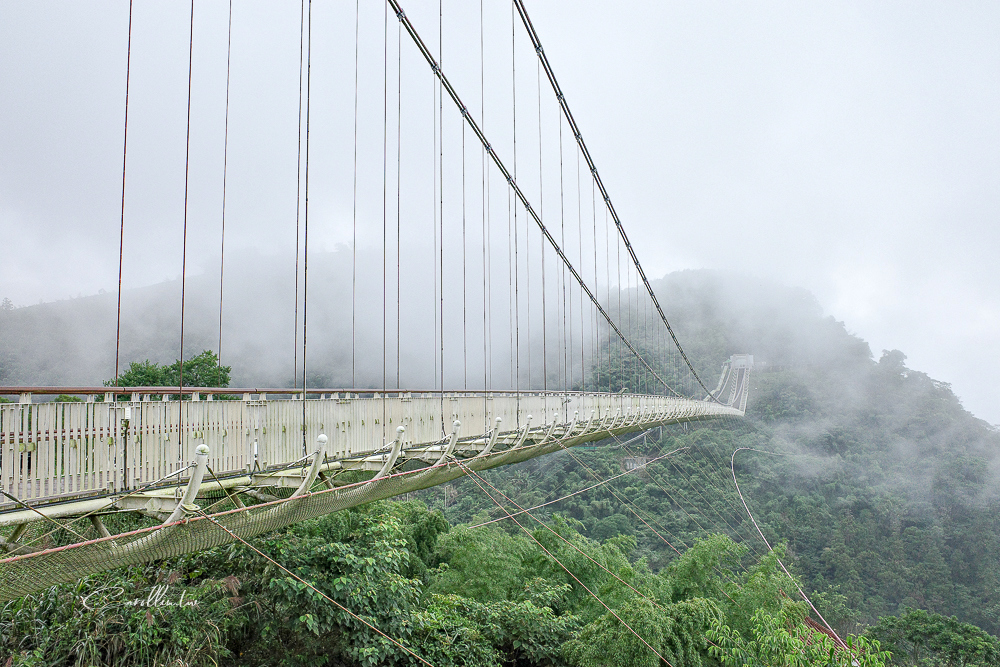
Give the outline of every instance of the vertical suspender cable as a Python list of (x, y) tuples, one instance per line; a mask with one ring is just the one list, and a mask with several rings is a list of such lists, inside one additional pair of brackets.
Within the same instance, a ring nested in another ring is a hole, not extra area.
[(189, 58), (187, 98), (186, 144), (184, 190), (183, 232), (182, 239), (181, 309), (180, 318), (180, 342), (179, 377), (178, 413), (178, 463), (183, 459), (183, 417), (184, 353), (185, 308), (186, 288), (186, 251), (188, 216), (189, 185), (190, 145), (191, 111), (191, 100), (193, 59), (194, 0), (191, 0), (189, 35)]
[[(567, 301), (566, 278), (566, 270), (564, 265), (561, 270), (562, 302), (563, 370), (563, 388), (568, 391), (571, 387), (572, 377), (569, 361), (572, 357), (572, 337), (571, 328), (567, 326), (567, 308), (571, 309), (571, 291)], [(560, 180), (560, 242), (565, 248), (564, 158), (563, 151), (562, 122), (561, 115), (559, 121), (559, 146)], [(570, 311), (569, 324), (572, 320)]]
[[(491, 292), (489, 279), (491, 263), (489, 255), (489, 240), (490, 234), (489, 219), (488, 177), (485, 147), (481, 146), (482, 210), (483, 245), (483, 297), (484, 301), (483, 336), (484, 364), (483, 372), (484, 382), (484, 434), (489, 429), (490, 417), (487, 410), (488, 404), (488, 396), (486, 392), (490, 387), (491, 352), (490, 348), (491, 336)], [(481, 119), (485, 128), (485, 54), (484, 23), (483, 19), (484, 1), (480, 0), (480, 95)]]
[[(514, 273), (514, 345), (513, 349), (515, 362), (515, 389), (519, 392), (521, 387), (520, 382), (520, 339), (519, 322), (520, 318), (519, 295), (519, 281), (518, 224), (517, 205), (516, 200), (513, 204), (513, 233), (514, 255), (513, 261)], [(512, 101), (512, 121), (513, 177), (516, 181), (517, 174), (516, 93), (516, 70), (515, 27), (514, 10), (512, 5), (511, 16), (511, 31)]]
[[(624, 286), (622, 285), (621, 272), (621, 241), (620, 237), (616, 237), (616, 249), (617, 255), (616, 259), (617, 277), (617, 313), (618, 321), (622, 321), (622, 306), (621, 299)], [(618, 390), (620, 391), (624, 388), (625, 372), (624, 352), (619, 345), (619, 377)]]
[(466, 156), (465, 133), (465, 124), (462, 125), (462, 249), (463, 327), (463, 366), (464, 388), (468, 391), (468, 356), (467, 333), (467, 259), (466, 222)]
[(301, 184), (302, 168), (302, 122), (304, 59), (306, 0), (300, 0), (300, 47), (297, 136), (296, 205), (295, 246), (295, 287), (293, 353), (293, 386), (297, 387), (298, 381), (298, 327), (299, 291), (300, 281), (299, 277), (301, 204), (302, 200)]
[(356, 312), (357, 240), (357, 166), (358, 144), (358, 94), (359, 4), (360, 0), (356, 0), (355, 15), (354, 110), (354, 132), (353, 147), (354, 151), (353, 166), (352, 231), (352, 325), (351, 348), (352, 369), (351, 384), (352, 388), (357, 387), (356, 376)]
[(221, 386), (222, 368), (224, 275), (224, 259), (225, 225), (227, 197), (228, 142), (228, 128), (230, 93), (231, 38), (232, 32), (232, 0), (230, 0), (228, 15), (226, 89), (224, 136), (223, 194), (222, 204), (220, 250), (220, 278), (219, 323), (219, 338), (217, 358), (218, 365), (216, 377), (216, 385)]
[[(547, 369), (547, 321), (545, 273), (545, 239), (540, 235), (540, 249), (542, 292), (542, 365), (543, 381), (542, 385), (543, 391), (547, 391), (547, 382), (548, 378)], [(539, 214), (544, 218), (544, 192), (543, 169), (542, 117), (540, 65), (536, 69), (536, 83), (538, 107), (538, 137), (539, 159)]]
[(467, 213), (466, 204), (466, 143), (465, 126), (464, 122), (461, 126), (461, 149), (462, 153), (461, 166), (462, 173), (461, 184), (461, 213), (462, 235), (462, 319), (463, 325), (462, 329), (463, 335), (463, 383), (464, 389), (468, 390), (468, 352), (467, 335), (468, 331), (467, 320), (467, 222), (466, 217)]
[(439, 380), (439, 353), (438, 349), (439, 319), (437, 314), (438, 304), (438, 261), (437, 257), (438, 231), (438, 193), (438, 173), (437, 166), (438, 152), (437, 129), (437, 106), (438, 82), (432, 79), (432, 143), (431, 147), (432, 167), (432, 187), (431, 191), (432, 213), (431, 227), (433, 242), (432, 251), (430, 256), (433, 276), (433, 289), (431, 293), (432, 314), (434, 337), (431, 352), (433, 360), (433, 368), (432, 387), (437, 388)]
[(388, 94), (388, 7), (384, 6), (383, 40), (383, 194), (382, 267), (382, 289), (383, 293), (382, 310), (382, 418), (381, 420), (383, 441), (385, 445), (386, 437), (387, 342), (387, 170)]
[(401, 93), (401, 44), (402, 26), (397, 24), (397, 162), (396, 186), (397, 190), (396, 215), (396, 258), (397, 262), (396, 283), (396, 388), (401, 389), (401, 377), (400, 373), (401, 353), (400, 347), (401, 341), (401, 203), (401, 120), (402, 116)]
[(514, 328), (515, 318), (514, 301), (515, 297), (514, 282), (513, 247), (513, 239), (514, 233), (511, 224), (512, 193), (508, 190), (507, 196), (508, 216), (508, 233), (507, 237), (508, 249), (508, 302), (509, 311), (508, 326), (510, 342), (510, 355), (509, 359), (510, 367), (510, 383), (513, 390), (517, 390), (517, 384), (515, 378), (515, 368), (514, 368), (516, 352), (514, 338), (515, 326)]
[[(610, 239), (609, 228), (606, 209), (605, 210), (605, 240), (606, 260), (605, 264), (606, 268), (606, 286), (607, 292), (606, 303), (609, 309), (611, 305), (610, 260)], [(612, 392), (611, 384), (612, 380), (612, 340), (609, 331), (608, 350), (608, 393)]]
[(303, 330), (302, 410), (302, 423), (301, 427), (303, 454), (307, 453), (306, 420), (307, 360), (307, 336), (308, 320), (307, 316), (308, 298), (308, 256), (309, 206), (310, 129), (311, 93), (311, 12), (312, 0), (308, 1), (306, 61), (306, 90), (305, 155), (305, 164), (303, 236)]
[[(528, 233), (529, 219), (525, 217), (524, 253), (525, 257), (525, 283), (526, 287), (525, 296), (526, 307), (525, 311), (526, 331), (526, 355), (527, 367), (525, 388), (529, 390), (532, 388), (531, 381), (531, 286), (530, 237)], [(512, 68), (514, 65), (516, 50), (516, 26), (513, 5), (511, 9), (512, 31)], [(513, 139), (515, 143), (514, 152), (514, 177), (516, 178), (517, 169), (516, 148), (516, 131)], [(519, 233), (517, 227), (517, 210), (515, 207), (515, 234)], [(516, 126), (516, 96), (514, 97), (514, 104), (515, 128)], [(516, 76), (514, 76), (514, 85), (516, 90)], [(520, 345), (518, 345), (518, 353), (520, 358)]]
[[(438, 250), (439, 302), (438, 318), (439, 322), (440, 366), (440, 414), (441, 436), (446, 435), (444, 412), (444, 379), (445, 375), (444, 364), (444, 274), (444, 221), (443, 198), (444, 187), (443, 182), (443, 92), (440, 82), (437, 82), (438, 110), (438, 216), (438, 237), (439, 245)], [(443, 62), (443, 0), (439, 0), (439, 63)]]
[[(578, 251), (581, 270), (583, 270), (583, 248), (582, 225), (582, 206), (580, 172), (580, 161), (579, 151), (577, 151), (576, 180), (577, 207), (578, 229)], [(581, 378), (582, 388), (585, 393), (586, 390), (586, 374), (585, 351), (586, 344), (585, 319), (583, 299), (581, 294), (580, 307), (580, 332)]]
[[(597, 200), (594, 192), (593, 181), (591, 181), (590, 196), (590, 212), (594, 228), (594, 294), (599, 294), (597, 275)], [(594, 355), (590, 362), (594, 369), (594, 391), (600, 391), (600, 387), (597, 383), (597, 370), (600, 365), (600, 319), (595, 307), (594, 312)]]
[(115, 373), (115, 386), (118, 386), (119, 378), (120, 341), (121, 321), (121, 304), (123, 261), (124, 224), (125, 210), (127, 141), (128, 137), (128, 121), (130, 74), (133, 3), (129, 1), (129, 11), (127, 45), (126, 80), (123, 141), (121, 217), (120, 232), (118, 283), (116, 338)]

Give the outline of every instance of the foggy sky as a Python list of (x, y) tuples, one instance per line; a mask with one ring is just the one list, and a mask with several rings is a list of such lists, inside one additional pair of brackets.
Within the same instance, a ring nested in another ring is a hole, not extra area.
[[(990, 422), (1000, 422), (994, 378), (1000, 369), (1000, 269), (995, 258), (1000, 242), (1000, 8), (990, 3), (647, 3), (528, 3), (528, 9), (611, 195), (650, 277), (685, 268), (731, 269), (810, 289), (828, 312), (879, 349), (901, 348), (911, 367), (951, 383), (967, 408)], [(0, 295), (21, 306), (117, 289), (127, 3), (20, 3), (0, 2)], [(263, 252), (294, 261), (299, 40), (298, 3), (235, 3), (229, 127), (226, 262)], [(353, 3), (314, 3), (311, 247), (328, 252), (352, 242), (356, 219), (358, 247), (377, 247), (382, 235), (382, 92), (396, 87), (380, 67), (396, 53), (397, 26), (390, 14), (387, 43), (383, 45), (384, 5), (361, 3), (358, 185), (351, 171), (353, 120)], [(125, 288), (153, 284), (180, 274), (189, 5), (135, 1), (124, 268)], [(188, 274), (217, 272), (226, 66), (226, 3), (197, 1), (188, 246)], [(443, 66), (473, 112), (484, 106), (487, 135), (503, 135), (509, 124), (502, 101), (512, 85), (501, 54), (511, 38), (509, 4), (486, 2), (487, 82), (483, 101), (478, 92), (478, 6), (445, 1)], [(428, 71), (404, 36), (402, 58), (404, 96), (402, 217), (416, 216), (401, 245), (415, 255), (426, 245), (416, 215), (430, 216), (432, 85)], [(536, 69), (519, 26), (519, 128), (528, 127)], [(429, 46), (437, 47), (437, 3), (402, 4)], [(554, 138), (551, 92), (543, 92), (547, 144)], [(450, 156), (461, 124), (446, 113)], [(521, 178), (538, 180), (537, 167), (521, 157)], [(544, 207), (552, 214), (554, 189), (546, 179)]]

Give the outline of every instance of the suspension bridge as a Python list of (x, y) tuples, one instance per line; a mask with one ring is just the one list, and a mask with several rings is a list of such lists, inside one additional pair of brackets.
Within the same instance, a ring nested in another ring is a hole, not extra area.
[[(522, 0), (515, 0), (495, 42), (510, 50), (490, 61), (482, 7), (478, 48), (450, 54), (461, 76), (452, 79), (445, 66), (443, 24), (438, 16), (436, 49), (421, 34), (426, 29), (395, 0), (388, 0), (375, 16), (375, 61), (382, 77), (373, 88), (379, 138), (366, 148), (357, 126), (363, 122), (361, 3), (353, 9), (354, 40), (345, 46), (353, 51), (353, 147), (336, 156), (353, 175), (352, 189), (339, 192), (353, 207), (351, 248), (357, 253), (359, 225), (381, 232), (382, 265), (371, 275), (356, 261), (351, 268), (350, 334), (337, 337), (350, 366), (350, 385), (317, 386), (308, 345), (331, 333), (309, 327), (309, 258), (311, 137), (323, 120), (311, 102), (314, 27), (312, 3), (303, 2), (300, 15), (298, 158), (296, 163), (294, 367), (287, 387), (186, 387), (183, 371), (176, 386), (121, 386), (120, 346), (116, 344), (115, 381), (104, 387), (0, 387), (13, 402), (0, 404), (0, 552), (0, 601), (121, 565), (138, 564), (246, 539), (309, 518), (444, 483), (463, 475), (666, 425), (744, 416), (753, 358), (739, 353), (723, 361), (716, 387), (710, 390), (678, 339), (632, 245)], [(185, 298), (196, 2), (190, 3), (185, 176), (179, 338), (180, 370), (185, 358)], [(358, 346), (358, 282), (380, 289), (381, 346)], [(126, 86), (117, 338), (121, 338), (121, 277), (127, 210), (129, 124)], [(113, 535), (106, 518), (123, 512), (145, 518), (144, 528)], [(219, 358), (223, 357), (225, 203), (220, 237)], [(407, 388), (407, 360), (422, 354), (420, 365), (433, 369)], [(415, 315), (403, 311), (410, 284), (428, 301)], [(233, 11), (230, 5), (226, 62), (226, 146)], [(403, 86), (408, 64), (425, 84), (418, 94)], [(423, 129), (408, 126), (407, 108), (422, 105)], [(405, 157), (411, 141), (433, 147), (417, 160)], [(380, 372), (363, 376), (365, 355), (381, 358)], [(377, 200), (375, 216), (357, 215), (366, 197)], [(498, 102), (492, 82), (500, 78), (510, 94)], [(504, 63), (503, 76), (486, 77), (492, 61)], [(365, 186), (366, 160), (380, 176)], [(131, 5), (126, 71), (133, 49)]]

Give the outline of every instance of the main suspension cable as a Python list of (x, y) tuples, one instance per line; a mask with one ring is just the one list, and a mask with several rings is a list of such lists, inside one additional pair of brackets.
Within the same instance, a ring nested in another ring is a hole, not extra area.
[(484, 146), (503, 177), (508, 181), (509, 189), (517, 198), (534, 221), (583, 291), (626, 346), (657, 380), (673, 393), (679, 396), (652, 368), (628, 339), (599, 302), (591, 289), (586, 284), (563, 250), (544, 224), (511, 174), (493, 148), (435, 59), (403, 11), (398, 0), (387, 0), (415, 44), (430, 66), (438, 80), (457, 106), (465, 120)]
[[(602, 194), (603, 198), (636, 269), (663, 323), (670, 335), (676, 347), (696, 380), (711, 400), (716, 400), (699, 376), (676, 336), (643, 270), (636, 254), (630, 242), (608, 192), (603, 183), (561, 89), (535, 30), (527, 13), (522, 0), (513, 0), (538, 56), (542, 63), (554, 92), (595, 181)], [(396, 0), (388, 0), (394, 4)]]

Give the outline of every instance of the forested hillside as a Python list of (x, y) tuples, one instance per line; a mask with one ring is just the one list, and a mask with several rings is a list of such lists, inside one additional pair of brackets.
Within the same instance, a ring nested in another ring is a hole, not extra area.
[[(998, 634), (1000, 622), (1000, 431), (965, 411), (948, 385), (907, 367), (902, 351), (884, 351), (873, 357), (866, 342), (848, 332), (843, 324), (822, 316), (818, 303), (806, 292), (714, 272), (694, 271), (672, 274), (654, 286), (700, 372), (714, 383), (719, 362), (734, 353), (753, 351), (757, 362), (746, 420), (710, 426), (665, 429), (661, 441), (579, 451), (580, 466), (569, 452), (496, 472), (520, 504), (537, 504), (593, 481), (587, 467), (602, 477), (620, 471), (623, 458), (689, 448), (666, 462), (655, 463), (646, 474), (610, 483), (622, 500), (599, 489), (544, 508), (582, 522), (585, 534), (600, 540), (615, 534), (636, 535), (642, 552), (655, 566), (677, 555), (642, 522), (654, 517), (684, 544), (708, 532), (723, 531), (758, 547), (762, 545), (733, 491), (729, 459), (736, 447), (751, 447), (785, 456), (741, 451), (736, 460), (737, 480), (770, 542), (786, 542), (794, 568), (824, 603), (830, 621), (846, 632), (910, 606), (957, 617)], [(492, 505), (468, 479), (447, 495), (441, 490), (425, 492), (432, 506), (442, 506), (450, 522), (469, 521), (477, 510)], [(640, 510), (634, 513), (623, 500), (633, 502)]]
[[(714, 272), (684, 272), (671, 275), (654, 286), (700, 372), (714, 385), (720, 363), (732, 353), (753, 352), (757, 362), (746, 419), (675, 426), (639, 438), (578, 448), (421, 492), (411, 497), (339, 513), (254, 540), (254, 545), (296, 576), (241, 544), (150, 565), (111, 572), (8, 604), (0, 612), (0, 654), (12, 665), (138, 665), (143, 664), (336, 665), (428, 664), (439, 665), (674, 665), (845, 665), (982, 666), (1000, 664), (1000, 561), (1000, 433), (965, 411), (948, 386), (908, 367), (901, 351), (871, 353), (867, 344), (823, 313), (808, 293)], [(815, 630), (822, 622), (798, 595), (799, 584), (838, 633), (858, 635), (843, 649)], [(767, 551), (734, 486), (731, 460), (740, 489), (775, 553)], [(189, 606), (142, 605), (160, 592), (167, 601), (197, 601)], [(797, 579), (785, 576), (776, 553)]]

